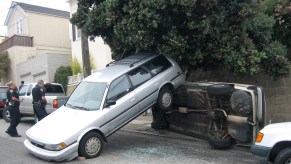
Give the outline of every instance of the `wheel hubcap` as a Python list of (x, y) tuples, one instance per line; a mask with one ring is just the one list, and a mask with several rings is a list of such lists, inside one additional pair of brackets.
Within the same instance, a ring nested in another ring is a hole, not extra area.
[(168, 93), (163, 94), (162, 99), (162, 105), (165, 107), (169, 107), (170, 106), (172, 101), (172, 97), (170, 93), (166, 92)]
[(85, 149), (86, 153), (92, 156), (97, 154), (99, 152), (101, 143), (99, 139), (97, 137), (93, 137), (91, 138), (86, 142)]
[(286, 162), (286, 164), (291, 164), (291, 158), (289, 158)]

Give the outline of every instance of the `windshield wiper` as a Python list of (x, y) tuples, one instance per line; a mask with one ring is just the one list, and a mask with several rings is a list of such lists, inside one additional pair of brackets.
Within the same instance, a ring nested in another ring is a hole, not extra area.
[(67, 106), (73, 109), (80, 109), (88, 111), (90, 111), (90, 109), (84, 107), (76, 106), (72, 105), (68, 103), (66, 103), (66, 107)]
[(73, 109), (77, 109), (75, 108), (80, 109), (88, 111), (91, 111), (87, 108), (78, 106), (73, 106), (72, 105)]

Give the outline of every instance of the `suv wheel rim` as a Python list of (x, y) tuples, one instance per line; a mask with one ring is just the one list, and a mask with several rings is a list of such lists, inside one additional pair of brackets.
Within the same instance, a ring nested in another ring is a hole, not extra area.
[(162, 97), (162, 105), (165, 107), (169, 107), (170, 106), (172, 101), (172, 97), (170, 93), (166, 92)]
[(96, 137), (93, 137), (91, 138), (87, 141), (85, 146), (85, 150), (87, 153), (88, 154), (91, 156), (93, 156), (97, 154), (99, 152), (101, 143), (100, 144), (100, 140)]

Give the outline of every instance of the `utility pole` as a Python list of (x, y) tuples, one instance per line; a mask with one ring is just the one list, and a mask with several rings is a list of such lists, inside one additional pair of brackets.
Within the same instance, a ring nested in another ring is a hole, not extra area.
[(83, 31), (82, 29), (81, 34), (81, 40), (82, 54), (83, 68), (84, 74), (84, 78), (90, 75), (91, 75), (90, 61), (89, 48), (88, 38)]

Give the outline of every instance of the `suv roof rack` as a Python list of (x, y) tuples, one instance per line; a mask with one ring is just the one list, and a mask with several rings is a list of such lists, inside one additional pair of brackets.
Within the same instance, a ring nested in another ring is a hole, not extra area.
[(151, 56), (155, 54), (147, 53), (138, 53), (140, 54), (131, 55), (116, 62), (115, 64), (126, 65), (130, 65), (128, 66), (133, 67), (134, 65), (135, 64), (145, 59), (150, 57)]

